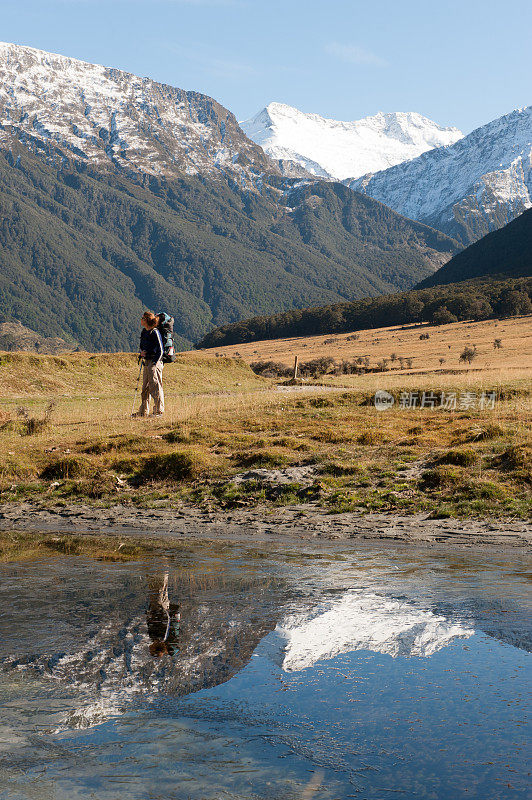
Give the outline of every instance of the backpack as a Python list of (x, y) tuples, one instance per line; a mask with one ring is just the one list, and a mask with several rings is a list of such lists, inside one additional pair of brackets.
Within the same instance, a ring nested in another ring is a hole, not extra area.
[(158, 329), (160, 333), (163, 345), (163, 354), (162, 359), (163, 363), (170, 363), (175, 361), (176, 359), (174, 348), (173, 335), (174, 318), (163, 312), (162, 312), (157, 315), (159, 319)]

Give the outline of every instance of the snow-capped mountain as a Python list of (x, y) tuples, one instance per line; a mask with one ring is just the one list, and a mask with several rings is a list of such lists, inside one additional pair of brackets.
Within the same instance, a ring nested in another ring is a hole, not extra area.
[(261, 146), (272, 159), (278, 162), (285, 173), (298, 167), (318, 177), (341, 180), (358, 177), (370, 172), (375, 172), (416, 157), (430, 149), (454, 143), (464, 135), (457, 128), (440, 126), (420, 114), (412, 112), (379, 113), (373, 116), (350, 122), (327, 119), (315, 114), (307, 114), (285, 104), (273, 102), (251, 119), (241, 122), (241, 126), (248, 137)]
[(340, 598), (314, 612), (292, 614), (279, 623), (271, 637), (275, 638), (280, 648), (280, 657), (272, 650), (273, 657), (286, 672), (303, 670), (322, 660), (329, 660), (343, 653), (359, 650), (367, 650), (392, 656), (427, 657), (444, 648), (457, 638), (470, 638), (475, 629), (404, 601), (364, 591), (350, 590)]
[(197, 92), (187, 91), (121, 71), (24, 46), (0, 43), (0, 142), (8, 143), (13, 135), (33, 149), (89, 161), (100, 167), (110, 165), (156, 175), (225, 173), (242, 184), (252, 182), (265, 171), (276, 171), (264, 156), (263, 151), (243, 136), (234, 116), (214, 100)]
[(404, 215), (423, 222), (467, 243), (474, 241), (486, 234), (505, 225), (532, 205), (532, 106), (516, 110), (477, 129), (454, 144), (425, 153), (413, 160), (348, 183), (351, 188), (366, 193)]

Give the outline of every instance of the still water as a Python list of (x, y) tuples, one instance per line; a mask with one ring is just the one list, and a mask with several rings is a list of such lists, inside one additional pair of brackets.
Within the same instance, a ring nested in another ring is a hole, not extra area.
[(0, 799), (197, 800), (390, 798), (439, 800), (524, 798), (527, 794), (527, 741), (525, 729), (531, 641), (527, 600), (526, 567), (520, 554), (442, 553), (404, 546), (372, 545), (321, 550), (304, 544), (265, 551), (197, 544), (139, 563), (115, 564), (66, 555), (0, 566)]

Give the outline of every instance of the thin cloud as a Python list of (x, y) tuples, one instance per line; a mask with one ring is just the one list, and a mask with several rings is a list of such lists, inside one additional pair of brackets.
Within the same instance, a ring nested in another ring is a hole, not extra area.
[(229, 79), (240, 78), (243, 76), (248, 76), (257, 75), (257, 70), (251, 65), (245, 62), (217, 57), (212, 55), (209, 49), (202, 45), (191, 46), (174, 44), (168, 46), (169, 50), (178, 56), (192, 63), (196, 64), (206, 72), (214, 73), (219, 76)]
[(360, 46), (351, 44), (345, 44), (338, 42), (330, 42), (325, 47), (325, 52), (346, 63), (362, 65), (366, 65), (383, 67), (389, 65), (386, 61), (369, 50)]

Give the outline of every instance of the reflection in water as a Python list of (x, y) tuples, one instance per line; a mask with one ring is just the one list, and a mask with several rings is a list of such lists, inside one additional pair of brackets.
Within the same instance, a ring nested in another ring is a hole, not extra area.
[[(201, 576), (194, 578), (175, 569), (169, 571), (141, 570), (136, 582), (128, 575), (125, 584), (109, 573), (98, 582), (109, 580), (101, 598), (93, 599), (91, 615), (75, 621), (72, 605), (83, 608), (94, 593), (93, 572), (69, 575), (73, 587), (65, 586), (48, 611), (55, 634), (50, 641), (42, 640), (38, 624), (23, 643), (26, 654), (3, 653), (0, 640), (0, 663), (3, 668), (54, 679), (75, 690), (77, 699), (62, 721), (62, 728), (86, 728), (101, 724), (105, 719), (125, 713), (132, 702), (148, 702), (162, 696), (183, 696), (227, 681), (249, 661), (257, 644), (275, 625), (281, 613), (279, 604), (268, 593), (268, 581), (261, 585), (236, 577)], [(220, 585), (225, 583), (224, 592), (234, 595), (232, 603), (220, 603)], [(170, 601), (169, 591), (182, 598), (179, 604)], [(28, 597), (39, 588), (25, 583)]]
[(160, 657), (164, 654), (173, 655), (177, 647), (178, 637), (175, 624), (179, 625), (180, 617), (178, 604), (170, 603), (168, 592), (168, 585), (169, 573), (165, 571), (164, 575), (153, 576), (148, 580), (149, 590), (149, 602), (146, 616), (148, 633), (152, 641), (149, 647), (150, 654), (155, 657)]
[(263, 556), (236, 551), (220, 556), (197, 549), (184, 557), (166, 557), (147, 564), (114, 565), (67, 557), (0, 567), (0, 800), (76, 800), (90, 796), (103, 800), (174, 799), (299, 800), (311, 791), (313, 800), (346, 800), (354, 795), (376, 800), (399, 796), (414, 800), (443, 800), (464, 798), (512, 800), (524, 797), (526, 645), (530, 640), (523, 569), (517, 559), (506, 567), (474, 554), (458, 565), (435, 555), (370, 548), (332, 558)]
[(349, 590), (338, 599), (323, 605), (315, 613), (304, 612), (290, 615), (278, 625), (277, 630), (283, 643), (282, 668), (287, 672), (306, 669), (321, 660), (330, 660), (342, 653), (364, 650), (396, 656), (409, 656), (427, 657), (447, 646), (456, 639), (469, 637), (474, 633), (473, 629), (422, 608), (416, 608), (413, 604), (368, 592)]

